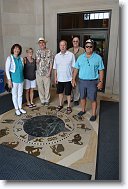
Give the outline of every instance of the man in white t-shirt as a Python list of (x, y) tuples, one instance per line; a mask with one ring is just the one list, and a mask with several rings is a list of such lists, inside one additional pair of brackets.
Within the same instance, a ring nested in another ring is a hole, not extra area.
[(67, 48), (67, 42), (65, 40), (61, 40), (59, 44), (60, 50), (60, 52), (55, 56), (53, 68), (54, 70), (54, 75), (55, 83), (57, 86), (57, 92), (59, 95), (59, 106), (57, 107), (57, 111), (59, 111), (63, 108), (63, 104), (64, 92), (67, 97), (68, 104), (67, 109), (67, 114), (70, 114), (72, 112), (71, 105), (71, 99), (72, 83), (71, 85), (72, 77), (73, 67), (75, 64), (75, 58), (74, 54), (68, 51)]

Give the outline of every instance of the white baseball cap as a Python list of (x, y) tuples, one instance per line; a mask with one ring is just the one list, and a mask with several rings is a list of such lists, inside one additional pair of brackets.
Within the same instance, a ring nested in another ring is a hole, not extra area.
[(90, 39), (86, 40), (85, 44), (90, 43), (93, 45), (94, 45), (94, 41)]
[(42, 37), (41, 36), (38, 40), (38, 44), (39, 42), (40, 41), (44, 41), (46, 43), (48, 42)]

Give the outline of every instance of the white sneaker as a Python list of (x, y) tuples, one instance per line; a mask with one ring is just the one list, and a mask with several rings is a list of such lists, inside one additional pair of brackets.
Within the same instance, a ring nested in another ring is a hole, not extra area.
[(18, 117), (19, 116), (21, 115), (21, 112), (18, 110), (16, 110), (15, 113)]
[(26, 111), (22, 109), (20, 109), (20, 111), (22, 114), (26, 114)]

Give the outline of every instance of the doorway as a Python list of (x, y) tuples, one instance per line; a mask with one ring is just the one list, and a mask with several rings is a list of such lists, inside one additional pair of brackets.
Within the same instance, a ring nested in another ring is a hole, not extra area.
[[(77, 36), (80, 40), (80, 46), (84, 48), (85, 46), (85, 41), (90, 38), (94, 40), (95, 44), (95, 52), (99, 54), (102, 58), (104, 63), (105, 68), (104, 87), (102, 91), (103, 92), (105, 88), (106, 77), (107, 71), (108, 47), (109, 49), (109, 39), (110, 19), (110, 15), (111, 11), (104, 12), (98, 11), (100, 12), (88, 12), (72, 13), (68, 13), (58, 14), (58, 28), (57, 39), (58, 45), (60, 40), (66, 40), (68, 44), (68, 48), (72, 47), (72, 41), (73, 37)], [(59, 53), (59, 45), (57, 48), (57, 49)]]

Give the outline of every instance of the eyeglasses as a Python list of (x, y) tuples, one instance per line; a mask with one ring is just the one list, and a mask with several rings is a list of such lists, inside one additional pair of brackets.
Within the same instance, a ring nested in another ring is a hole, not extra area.
[(84, 46), (87, 48), (92, 48), (94, 46)]
[(79, 42), (77, 41), (72, 41), (75, 42)]
[(90, 65), (89, 60), (87, 58), (87, 63), (89, 67)]

